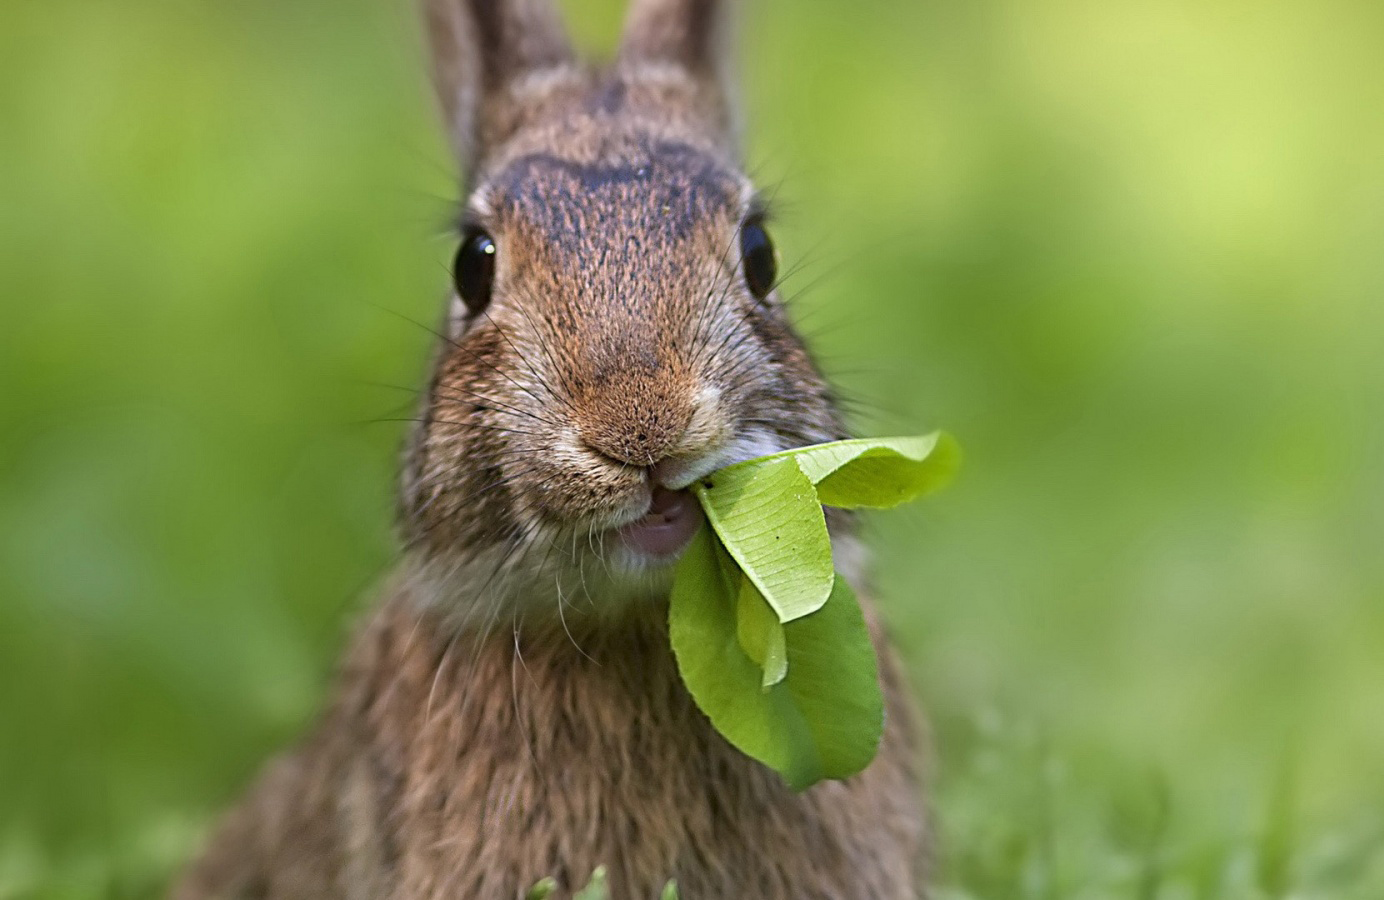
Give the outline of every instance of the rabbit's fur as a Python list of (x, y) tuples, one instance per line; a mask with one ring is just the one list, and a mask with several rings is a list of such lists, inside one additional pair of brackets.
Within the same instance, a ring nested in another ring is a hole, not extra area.
[[(829, 390), (773, 295), (757, 300), (746, 286), (737, 234), (758, 202), (735, 157), (734, 113), (726, 86), (724, 3), (713, 0), (635, 0), (616, 62), (598, 69), (575, 62), (557, 15), (545, 0), (428, 0), (426, 16), (437, 87), (458, 156), (471, 177), (464, 221), (495, 237), (494, 300), (474, 314), (454, 296), (433, 376), (406, 461), (401, 503), (405, 561), (344, 659), (331, 704), (304, 744), (272, 765), (174, 889), (175, 898), (516, 898), (543, 876), (555, 876), (564, 897), (605, 864), (614, 900), (646, 900), (675, 877), (684, 898), (902, 898), (919, 896), (927, 842), (917, 769), (920, 746), (900, 676), (868, 605), (887, 703), (885, 736), (877, 759), (860, 775), (795, 794), (772, 772), (729, 746), (698, 711), (677, 675), (665, 631), (669, 571), (623, 551), (611, 531), (645, 514), (653, 480), (676, 489), (737, 458), (845, 436)], [(830, 516), (839, 569), (860, 585), (859, 552), (846, 517)]]

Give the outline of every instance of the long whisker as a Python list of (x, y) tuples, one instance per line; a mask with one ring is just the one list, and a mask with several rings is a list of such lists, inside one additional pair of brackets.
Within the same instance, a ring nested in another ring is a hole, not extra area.
[(560, 423), (531, 411), (521, 409), (487, 396), (453, 385), (448, 385), (445, 390), (458, 392), (479, 402), (474, 403), (481, 408), (492, 408), (497, 407), (513, 414), (526, 417), (554, 427), (560, 427)]
[[(504, 341), (508, 344), (520, 362), (524, 364), (539, 384), (544, 384), (547, 394), (566, 406), (574, 414), (576, 410), (564, 391), (560, 392), (546, 386), (545, 380), (515, 345), (501, 326), (488, 312), (483, 312)], [(552, 356), (542, 332), (536, 325), (523, 304), (517, 304), (520, 313), (527, 320), (531, 330), (538, 342), (541, 352), (547, 357), (549, 364), (560, 380), (563, 370)]]
[[(732, 233), (712, 273), (712, 280), (698, 312), (697, 322), (693, 334), (693, 357), (694, 365), (699, 366), (703, 363), (703, 354), (710, 345), (710, 336), (714, 330), (706, 328), (706, 315), (714, 309), (718, 314), (728, 289), (723, 289), (715, 304), (707, 302), (716, 290), (716, 286), (726, 268), (731, 252), (739, 238), (739, 229), (735, 228)], [(725, 282), (729, 285), (731, 279), (727, 278)]]
[[(494, 432), (523, 436), (541, 437), (540, 433), (526, 430), (509, 428), (483, 423), (436, 418), (408, 417), (382, 417), (368, 420), (363, 420), (361, 424), (404, 423), (428, 423), (432, 422), (466, 428), (474, 428)], [(527, 452), (532, 448), (506, 448), (515, 452)]]
[(565, 604), (560, 579), (556, 581), (557, 597), (557, 607), (559, 615), (559, 619), (563, 629), (569, 641), (572, 645), (580, 654), (593, 662), (596, 662), (580, 645), (576, 640), (571, 631), (566, 621), (564, 608)]
[[(528, 391), (499, 366), (475, 353), (475, 351), (441, 332), (394, 310), (375, 304), (369, 304), (382, 311), (414, 325), (441, 340), (460, 352), (466, 353), (469, 358), (477, 362), (509, 381), (521, 390)], [(533, 413), (510, 407), (505, 407), (518, 414), (525, 414), (551, 425), (559, 424)], [(505, 405), (492, 399), (480, 398), (485, 402), (501, 406)], [(466, 389), (451, 386), (457, 391)]]

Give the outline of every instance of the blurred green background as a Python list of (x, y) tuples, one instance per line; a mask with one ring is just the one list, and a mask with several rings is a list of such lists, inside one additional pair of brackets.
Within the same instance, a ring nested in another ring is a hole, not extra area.
[[(882, 597), (936, 726), (944, 898), (1376, 898), (1384, 896), (1384, 102), (1384, 4), (1338, 0), (763, 0), (748, 15), (744, 59), (754, 170), (779, 203), (777, 235), (800, 323), (851, 396), (862, 433), (953, 429), (969, 451), (962, 481), (916, 510), (872, 520)], [(432, 323), (441, 303), (456, 185), (430, 104), (411, 5), (403, 0), (7, 0), (0, 14), (0, 897), (148, 897), (267, 754), (297, 734), (320, 702), (336, 649), (393, 556), (391, 494), (401, 423), (422, 374), (432, 338), (403, 317)], [(583, 43), (609, 48), (618, 24), (617, 2), (566, 2)]]

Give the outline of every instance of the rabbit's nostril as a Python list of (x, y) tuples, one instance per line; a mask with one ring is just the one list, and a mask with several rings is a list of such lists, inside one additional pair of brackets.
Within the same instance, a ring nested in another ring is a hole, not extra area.
[(586, 446), (597, 453), (622, 465), (648, 468), (656, 465), (672, 452), (678, 442), (683, 430), (678, 422), (639, 423), (643, 427), (632, 428), (627, 425), (607, 424), (582, 429), (581, 437)]
[(650, 385), (627, 385), (621, 390), (610, 389), (588, 395), (577, 402), (576, 431), (582, 443), (593, 452), (622, 466), (643, 470), (650, 484), (678, 489), (686, 487), (695, 476), (688, 473), (699, 469), (696, 462), (724, 445), (730, 437), (730, 427), (720, 412), (717, 393), (707, 390), (688, 390), (676, 383)]

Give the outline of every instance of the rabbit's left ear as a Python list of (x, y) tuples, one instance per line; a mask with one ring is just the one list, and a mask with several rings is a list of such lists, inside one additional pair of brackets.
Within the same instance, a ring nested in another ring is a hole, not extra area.
[(527, 76), (559, 69), (573, 62), (574, 57), (565, 28), (550, 0), (424, 0), (425, 26), (432, 56), (433, 82), (448, 125), (452, 143), (464, 167), (469, 169), (494, 144), (504, 139), (522, 116), (525, 99), (513, 88)]
[(691, 78), (697, 88), (702, 108), (714, 119), (709, 124), (719, 127), (725, 140), (734, 145), (738, 123), (732, 47), (732, 0), (633, 0), (627, 17), (619, 53), (621, 65), (630, 68), (673, 69)]

